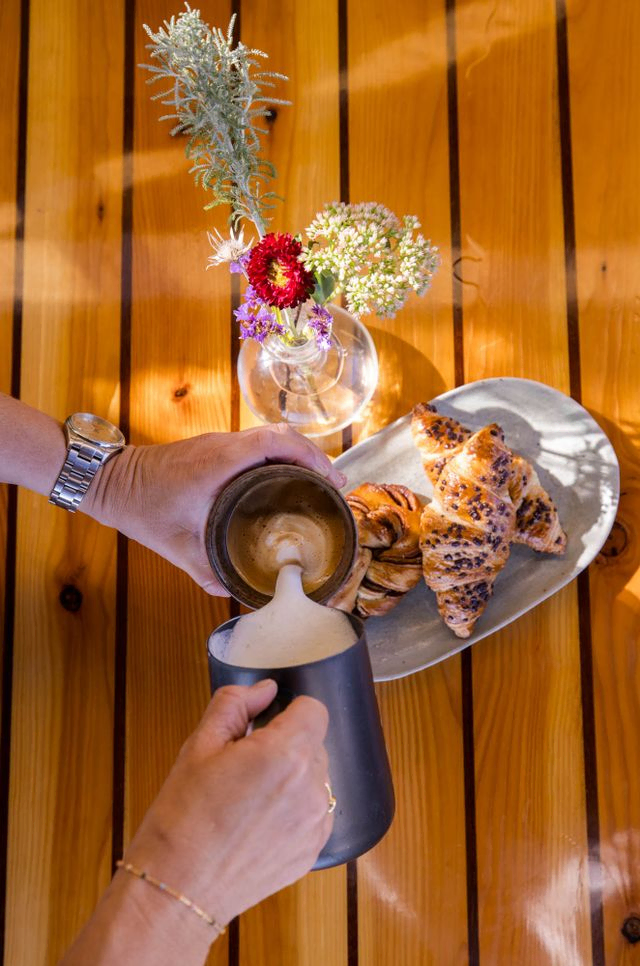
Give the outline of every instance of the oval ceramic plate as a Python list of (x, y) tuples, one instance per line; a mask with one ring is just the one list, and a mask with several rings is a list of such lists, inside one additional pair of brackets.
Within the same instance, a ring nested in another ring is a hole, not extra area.
[[(619, 497), (619, 467), (612, 445), (588, 412), (571, 398), (543, 384), (518, 378), (495, 378), (469, 384), (432, 399), (439, 412), (452, 416), (474, 431), (494, 421), (503, 428), (507, 445), (530, 460), (557, 506), (569, 542), (564, 557), (540, 555), (525, 547), (513, 545), (509, 560), (495, 582), (494, 594), (471, 637), (461, 641), (445, 626), (438, 613), (434, 595), (422, 581), (388, 615), (365, 622), (375, 680), (380, 681), (406, 676), (440, 661), (507, 625), (573, 580), (598, 554), (613, 524)], [(338, 457), (336, 464), (349, 478), (344, 493), (366, 481), (405, 484), (427, 502), (432, 492), (410, 433), (411, 415), (407, 415)]]

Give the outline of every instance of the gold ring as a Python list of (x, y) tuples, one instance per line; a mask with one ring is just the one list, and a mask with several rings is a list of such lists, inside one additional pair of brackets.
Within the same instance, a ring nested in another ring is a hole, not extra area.
[(337, 801), (333, 794), (330, 784), (326, 781), (324, 784), (327, 791), (329, 797), (328, 802), (328, 814), (332, 814), (335, 810), (337, 803)]

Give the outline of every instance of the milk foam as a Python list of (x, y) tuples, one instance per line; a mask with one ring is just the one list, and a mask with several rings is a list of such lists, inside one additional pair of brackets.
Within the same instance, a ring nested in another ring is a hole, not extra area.
[(342, 652), (357, 640), (357, 636), (347, 616), (340, 611), (312, 602), (305, 594), (302, 587), (300, 565), (290, 563), (283, 566), (279, 573), (274, 597), (267, 605), (255, 612), (241, 617), (235, 625), (227, 642), (222, 641), (216, 651), (227, 663), (243, 667), (284, 667), (309, 663)]

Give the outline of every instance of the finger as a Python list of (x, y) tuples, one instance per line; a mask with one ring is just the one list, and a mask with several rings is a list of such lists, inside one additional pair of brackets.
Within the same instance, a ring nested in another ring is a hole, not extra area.
[(335, 819), (335, 810), (332, 814), (328, 812), (324, 817), (321, 829), (321, 839), (320, 852), (327, 842), (332, 832)]
[(280, 461), (290, 463), (314, 470), (338, 487), (346, 484), (346, 477), (333, 467), (331, 460), (316, 446), (309, 440), (286, 425), (282, 423), (266, 427), (260, 427), (244, 431), (239, 435), (245, 437), (248, 445), (241, 458), (241, 463), (237, 466), (240, 471), (267, 461)]
[(208, 561), (203, 541), (194, 552), (195, 539), (189, 534), (185, 534), (177, 546), (172, 546), (170, 553), (160, 549), (158, 550), (173, 564), (183, 570), (204, 590), (210, 595), (217, 596), (230, 597), (229, 593), (218, 580)]
[(198, 563), (192, 566), (182, 567), (196, 583), (209, 595), (223, 597), (230, 597), (230, 593), (218, 580), (209, 565), (203, 566)]
[(206, 580), (204, 583), (198, 582), (201, 588), (208, 594), (212, 596), (223, 597), (230, 597), (231, 595), (216, 579)]
[(321, 775), (324, 775), (323, 781), (328, 780), (329, 761), (327, 752), (324, 744), (318, 748), (314, 758), (314, 765), (319, 771)]
[(321, 746), (326, 736), (329, 721), (329, 717), (326, 707), (319, 701), (308, 696), (300, 696), (290, 703), (285, 710), (279, 714), (268, 724), (264, 730), (277, 731), (280, 735), (295, 744), (309, 744), (313, 747)]
[(238, 686), (224, 686), (216, 691), (206, 710), (198, 729), (201, 737), (206, 739), (210, 751), (219, 751), (228, 743), (243, 737), (246, 733), (249, 722), (268, 707), (277, 694), (277, 685), (272, 679), (265, 679), (250, 687)]
[(329, 812), (330, 798), (330, 794), (325, 783), (329, 784), (329, 788), (331, 788), (330, 782), (326, 772), (321, 772), (315, 780), (318, 784), (319, 798), (319, 825), (320, 843), (319, 851), (323, 848), (331, 833), (334, 824), (336, 811), (339, 807), (339, 802), (337, 802), (335, 808)]

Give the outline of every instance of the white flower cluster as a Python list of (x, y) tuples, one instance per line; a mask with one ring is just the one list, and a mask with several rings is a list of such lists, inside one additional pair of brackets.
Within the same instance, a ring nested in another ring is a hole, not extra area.
[(421, 296), (429, 287), (434, 273), (440, 263), (438, 249), (420, 234), (413, 234), (421, 226), (416, 216), (405, 216), (401, 221), (383, 205), (371, 202), (357, 204), (335, 203), (326, 205), (306, 230), (309, 242), (302, 259), (315, 274), (330, 273), (335, 280), (335, 295), (344, 292), (348, 310), (357, 316), (373, 312), (382, 317), (393, 317), (403, 306), (412, 290)]

